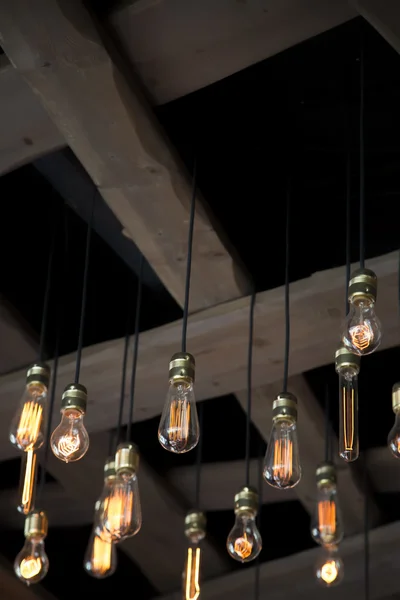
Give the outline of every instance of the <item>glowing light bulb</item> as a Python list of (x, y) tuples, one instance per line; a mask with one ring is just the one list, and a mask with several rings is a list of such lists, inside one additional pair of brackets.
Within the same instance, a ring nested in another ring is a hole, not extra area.
[(12, 444), (20, 450), (37, 450), (42, 446), (44, 438), (43, 430), (47, 395), (50, 372), (49, 368), (46, 364), (36, 363), (30, 367), (27, 373), (26, 383), (26, 387), (18, 408), (11, 425), (9, 438)]
[(351, 462), (357, 459), (359, 454), (358, 415), (358, 376), (360, 368), (360, 357), (352, 352), (346, 347), (341, 345), (335, 353), (335, 369), (339, 377), (339, 455), (347, 462)]
[(395, 415), (395, 423), (388, 436), (388, 446), (392, 454), (396, 458), (400, 458), (400, 383), (393, 384), (392, 393), (392, 408)]
[(37, 464), (36, 452), (29, 450), (23, 453), (21, 463), (21, 469), (19, 493), (19, 503), (17, 507), (18, 511), (26, 515), (32, 511), (34, 506), (34, 496), (36, 486)]
[(184, 453), (189, 451), (197, 445), (200, 435), (198, 418), (193, 387), (195, 371), (195, 364), (194, 357), (187, 353), (177, 353), (172, 357), (169, 367), (169, 389), (159, 425), (158, 436), (159, 442), (166, 450), (176, 453)]
[(339, 543), (343, 537), (343, 531), (341, 514), (338, 502), (336, 483), (336, 470), (332, 463), (327, 462), (322, 464), (318, 467), (316, 472), (317, 488), (318, 492), (317, 497), (316, 510), (311, 525), (311, 534), (314, 540), (318, 543), (326, 546)]
[(51, 447), (55, 456), (66, 463), (80, 460), (86, 453), (89, 447), (89, 437), (83, 422), (83, 419), (86, 411), (87, 397), (87, 390), (82, 384), (70, 384), (65, 389), (62, 398), (61, 412), (62, 416), (61, 422), (53, 432), (51, 436)]
[(258, 495), (256, 491), (248, 487), (243, 487), (235, 497), (235, 523), (227, 538), (227, 550), (231, 557), (240, 562), (249, 562), (255, 559), (259, 554), (262, 548), (262, 539), (255, 522), (255, 518), (257, 514), (258, 502)]
[(25, 524), (25, 532), (26, 541), (21, 551), (17, 556), (14, 563), (14, 569), (18, 578), (28, 585), (36, 583), (42, 580), (48, 572), (49, 564), (48, 558), (45, 551), (44, 540), (47, 534), (48, 521), (45, 513), (40, 511), (34, 511), (26, 517)]
[(205, 535), (206, 520), (204, 514), (198, 511), (191, 511), (186, 515), (185, 522), (185, 534), (189, 540), (190, 544), (188, 548), (186, 561), (183, 573), (183, 600), (197, 600), (200, 596), (200, 578), (201, 556), (201, 549), (199, 544)]
[(333, 546), (324, 547), (321, 551), (316, 563), (315, 573), (318, 583), (324, 587), (330, 587), (338, 584), (342, 581), (344, 574), (343, 562), (339, 555), (337, 546), (333, 545)]
[(381, 324), (375, 313), (375, 306), (377, 290), (377, 277), (373, 271), (366, 269), (360, 269), (353, 274), (349, 283), (348, 297), (350, 305), (350, 309), (345, 321), (342, 337), (342, 340), (345, 346), (354, 353), (360, 356), (369, 354), (373, 352), (379, 347), (382, 337)]
[(263, 476), (267, 483), (274, 487), (281, 489), (292, 488), (298, 484), (301, 478), (301, 468), (299, 456), (297, 433), (297, 401), (294, 395), (289, 393), (281, 393), (276, 399), (273, 404), (273, 425), (267, 448), (264, 464), (263, 472)]
[(99, 579), (105, 578), (111, 575), (115, 572), (117, 565), (117, 557), (115, 545), (112, 541), (103, 539), (93, 530), (90, 537), (84, 560), (84, 569), (92, 576)]
[(111, 541), (111, 536), (104, 528), (104, 509), (105, 505), (108, 505), (114, 484), (116, 480), (115, 460), (114, 457), (108, 457), (104, 466), (104, 484), (100, 496), (95, 505), (94, 530), (96, 534), (102, 539), (106, 541)]
[(107, 496), (102, 502), (99, 518), (99, 527), (105, 530), (106, 535), (109, 534), (111, 539), (116, 542), (135, 535), (140, 530), (142, 522), (142, 517), (137, 474), (139, 462), (139, 455), (136, 447), (132, 444), (121, 444), (118, 448), (115, 459), (116, 477), (112, 484), (111, 490)]

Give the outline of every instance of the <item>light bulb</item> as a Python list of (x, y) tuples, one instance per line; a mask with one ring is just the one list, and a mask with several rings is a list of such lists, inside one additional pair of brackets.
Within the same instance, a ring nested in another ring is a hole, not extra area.
[(80, 460), (86, 453), (89, 447), (89, 436), (84, 425), (83, 419), (86, 411), (87, 397), (87, 390), (82, 384), (70, 384), (65, 389), (62, 398), (61, 413), (62, 415), (61, 422), (52, 433), (50, 442), (52, 450), (55, 456), (66, 463)]
[(132, 444), (121, 444), (118, 448), (115, 459), (116, 477), (113, 483), (109, 495), (105, 498), (100, 511), (100, 527), (104, 529), (110, 536), (113, 541), (118, 542), (122, 540), (135, 535), (140, 529), (142, 522), (142, 518), (137, 474), (139, 461), (139, 455), (136, 447)]
[(342, 337), (342, 340), (345, 346), (354, 353), (360, 356), (370, 354), (379, 347), (382, 337), (381, 324), (375, 313), (375, 306), (377, 290), (377, 277), (373, 271), (366, 269), (360, 269), (352, 275), (349, 284), (348, 297), (350, 305), (350, 309), (345, 321)]
[(392, 407), (395, 414), (395, 423), (388, 436), (388, 446), (392, 454), (396, 458), (400, 458), (400, 383), (395, 383), (392, 389)]
[(37, 583), (43, 579), (48, 572), (49, 564), (48, 558), (45, 551), (44, 540), (47, 534), (48, 521), (45, 513), (40, 511), (34, 511), (26, 517), (24, 531), (26, 539), (25, 543), (21, 551), (17, 556), (14, 563), (14, 569), (18, 578), (28, 585)]
[(322, 463), (316, 470), (317, 488), (317, 500), (315, 513), (311, 525), (311, 534), (313, 538), (317, 543), (325, 546), (339, 543), (343, 537), (343, 531), (341, 514), (338, 502), (336, 483), (336, 471), (333, 463)]
[(159, 443), (167, 450), (176, 453), (184, 453), (189, 451), (197, 445), (200, 435), (198, 418), (193, 387), (195, 371), (195, 364), (194, 357), (187, 353), (178, 353), (172, 356), (169, 366), (169, 389), (161, 417), (158, 432)]
[(18, 511), (26, 515), (32, 511), (34, 506), (34, 500), (36, 484), (37, 466), (37, 461), (36, 452), (29, 450), (23, 453), (21, 461), (21, 470), (19, 492), (19, 503), (17, 507)]
[(18, 408), (11, 425), (9, 438), (12, 444), (21, 450), (37, 450), (42, 446), (44, 439), (43, 430), (47, 395), (50, 372), (49, 368), (46, 364), (36, 363), (27, 370), (26, 387)]
[(89, 541), (84, 560), (84, 569), (92, 576), (99, 579), (102, 579), (111, 575), (115, 572), (117, 564), (117, 555), (115, 546), (111, 540), (102, 539), (93, 528)]
[(338, 584), (342, 581), (344, 574), (344, 568), (342, 559), (339, 555), (337, 546), (333, 545), (334, 546), (323, 547), (319, 555), (316, 563), (315, 572), (316, 577), (319, 584), (324, 587), (330, 587)]
[(104, 484), (100, 496), (95, 505), (94, 530), (99, 537), (105, 541), (111, 541), (111, 536), (104, 528), (104, 507), (108, 504), (110, 496), (112, 492), (113, 486), (116, 480), (115, 461), (114, 457), (108, 457), (105, 463), (104, 470)]
[(243, 487), (235, 497), (235, 523), (227, 538), (227, 550), (231, 557), (240, 562), (249, 562), (255, 559), (259, 554), (262, 548), (262, 541), (261, 536), (256, 525), (255, 518), (257, 514), (258, 500), (258, 495), (256, 491), (248, 487)]
[(269, 439), (264, 463), (263, 476), (267, 483), (274, 487), (281, 489), (292, 488), (298, 484), (301, 478), (301, 467), (300, 463), (297, 433), (297, 400), (293, 394), (287, 393), (282, 393), (273, 401), (273, 424), (271, 434)]
[(358, 376), (360, 368), (360, 357), (352, 352), (346, 347), (341, 345), (335, 353), (335, 369), (339, 377), (339, 455), (347, 462), (355, 461), (359, 455), (358, 413)]
[(200, 578), (201, 556), (201, 549), (199, 545), (200, 541), (205, 538), (205, 532), (206, 520), (204, 514), (198, 511), (191, 511), (186, 515), (185, 522), (185, 534), (188, 539), (190, 544), (187, 551), (187, 556), (183, 573), (183, 600), (197, 600), (200, 596)]

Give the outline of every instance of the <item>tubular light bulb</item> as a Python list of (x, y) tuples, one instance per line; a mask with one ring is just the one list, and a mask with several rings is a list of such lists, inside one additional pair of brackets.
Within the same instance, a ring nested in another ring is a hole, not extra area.
[(336, 471), (333, 464), (327, 462), (322, 464), (317, 468), (316, 475), (318, 492), (317, 497), (316, 509), (311, 526), (311, 533), (314, 540), (319, 544), (327, 546), (330, 545), (336, 545), (343, 539), (343, 531), (341, 515), (337, 497), (336, 480)]
[(19, 503), (17, 507), (18, 511), (26, 515), (30, 513), (33, 509), (36, 484), (37, 466), (37, 461), (36, 452), (29, 450), (23, 453), (21, 463), (21, 469), (19, 493)]
[(400, 383), (395, 383), (392, 389), (392, 407), (395, 414), (395, 423), (388, 436), (388, 445), (390, 450), (392, 454), (395, 458), (400, 458)]
[(158, 429), (158, 439), (163, 448), (174, 453), (184, 453), (190, 451), (198, 444), (200, 432), (194, 392), (195, 361), (193, 356), (187, 353), (178, 353), (172, 356), (169, 366), (169, 389)]
[(358, 413), (358, 376), (360, 368), (360, 357), (352, 352), (344, 346), (340, 346), (335, 354), (335, 369), (339, 377), (339, 455), (347, 462), (355, 461), (359, 455)]
[(201, 549), (199, 544), (205, 536), (205, 532), (206, 520), (204, 514), (198, 511), (191, 511), (186, 515), (185, 522), (185, 534), (189, 541), (189, 545), (183, 575), (183, 600), (197, 600), (200, 596), (200, 578), (201, 556)]
[(324, 587), (331, 587), (340, 583), (343, 579), (344, 573), (343, 561), (339, 555), (337, 546), (333, 546), (323, 547), (317, 561), (315, 571), (316, 578), (319, 584)]
[(104, 470), (104, 483), (102, 491), (99, 498), (96, 503), (95, 506), (94, 531), (100, 538), (106, 541), (111, 541), (111, 536), (104, 528), (104, 507), (108, 505), (114, 484), (116, 480), (115, 462), (114, 458), (108, 457), (105, 463)]
[(25, 532), (26, 541), (21, 551), (17, 556), (14, 563), (14, 569), (16, 574), (19, 579), (28, 585), (37, 583), (43, 579), (48, 572), (49, 564), (48, 558), (45, 551), (44, 540), (47, 534), (47, 529), (48, 525), (47, 518), (44, 512), (34, 511), (26, 517), (25, 524)]
[(264, 464), (263, 472), (263, 476), (267, 483), (274, 487), (281, 489), (292, 488), (298, 484), (301, 478), (301, 467), (300, 463), (297, 433), (297, 401), (294, 395), (289, 393), (281, 393), (276, 399), (273, 404), (273, 425), (267, 448)]
[(115, 545), (110, 539), (106, 540), (99, 536), (93, 528), (89, 541), (85, 556), (84, 567), (87, 573), (96, 578), (101, 579), (105, 578), (111, 575), (115, 572), (117, 564), (117, 557)]
[(70, 384), (65, 389), (62, 398), (61, 412), (62, 416), (61, 422), (53, 432), (51, 438), (51, 447), (55, 456), (66, 463), (80, 460), (86, 453), (89, 447), (89, 437), (83, 422), (83, 419), (86, 411), (87, 397), (87, 390), (82, 384)]
[(31, 366), (27, 372), (26, 387), (18, 409), (14, 417), (11, 425), (9, 438), (12, 444), (20, 450), (37, 450), (42, 446), (44, 439), (43, 429), (46, 403), (50, 372), (49, 368), (46, 364), (38, 363)]
[(354, 353), (361, 356), (373, 353), (379, 347), (382, 337), (381, 324), (375, 313), (375, 306), (377, 290), (377, 277), (373, 271), (366, 269), (360, 269), (353, 274), (349, 283), (348, 297), (350, 305), (350, 309), (345, 321), (342, 337), (342, 340), (345, 346)]
[(142, 521), (142, 517), (137, 474), (139, 462), (139, 455), (136, 447), (132, 444), (122, 444), (118, 447), (115, 459), (116, 478), (112, 485), (111, 491), (103, 503), (100, 515), (99, 527), (104, 528), (106, 534), (110, 534), (111, 540), (117, 542), (137, 534), (141, 527)]
[(249, 562), (255, 559), (259, 554), (262, 548), (262, 540), (255, 521), (257, 513), (258, 501), (258, 495), (256, 491), (248, 487), (243, 487), (235, 497), (235, 523), (227, 538), (227, 550), (231, 557), (240, 562)]

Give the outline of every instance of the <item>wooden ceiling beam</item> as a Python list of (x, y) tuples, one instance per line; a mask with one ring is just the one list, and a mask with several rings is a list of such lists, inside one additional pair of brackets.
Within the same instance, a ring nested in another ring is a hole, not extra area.
[(351, 0), (350, 3), (365, 19), (371, 26), (375, 28), (382, 37), (400, 54), (400, 14), (399, 5), (396, 0), (386, 0), (383, 2), (380, 0)]

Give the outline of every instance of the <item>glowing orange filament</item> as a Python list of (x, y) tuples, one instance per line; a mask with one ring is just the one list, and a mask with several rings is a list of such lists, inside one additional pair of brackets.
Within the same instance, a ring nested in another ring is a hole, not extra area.
[(132, 518), (134, 497), (132, 491), (126, 492), (118, 486), (105, 501), (105, 506), (107, 529), (113, 538), (118, 538), (124, 535), (124, 531), (128, 529)]
[(351, 451), (354, 449), (355, 433), (355, 402), (354, 389), (348, 390), (345, 385), (342, 389), (342, 404), (343, 426), (343, 436), (345, 448), (346, 451)]
[(279, 480), (284, 483), (288, 483), (292, 477), (293, 467), (293, 445), (291, 440), (285, 439), (275, 440), (274, 449), (273, 476), (276, 481)]
[(353, 345), (360, 350), (364, 350), (369, 347), (373, 339), (373, 332), (371, 326), (367, 323), (363, 323), (350, 328), (349, 331), (351, 339)]
[(112, 541), (106, 541), (95, 535), (93, 544), (92, 559), (93, 571), (101, 575), (105, 574), (111, 568), (112, 546)]
[(17, 430), (16, 438), (19, 445), (26, 450), (31, 449), (38, 439), (42, 422), (43, 410), (42, 406), (38, 403), (33, 401), (29, 401), (24, 404)]
[(169, 438), (171, 442), (187, 442), (189, 434), (190, 412), (190, 403), (186, 400), (174, 400), (171, 404), (170, 417), (170, 421), (168, 430), (169, 434)]
[(252, 542), (248, 540), (246, 532), (245, 532), (243, 536), (236, 539), (235, 541), (234, 548), (236, 553), (240, 558), (245, 559), (249, 557), (252, 551)]
[(185, 580), (185, 600), (197, 600), (200, 595), (199, 572), (200, 574), (200, 548), (196, 548), (194, 553), (192, 548), (188, 548), (188, 553), (186, 569)]
[(328, 584), (329, 584), (333, 583), (336, 579), (338, 575), (338, 569), (336, 564), (334, 560), (329, 560), (331, 561), (328, 561), (322, 566), (321, 571), (321, 578)]
[(42, 566), (41, 559), (38, 557), (34, 557), (33, 556), (23, 559), (20, 565), (20, 570), (21, 574), (24, 579), (30, 579), (40, 573)]
[(26, 462), (23, 487), (21, 501), (22, 511), (24, 514), (28, 514), (31, 511), (33, 502), (33, 491), (35, 482), (36, 468), (36, 455), (34, 451), (28, 450), (26, 453)]
[(335, 502), (328, 500), (324, 500), (319, 502), (318, 507), (318, 513), (319, 529), (321, 536), (322, 540), (326, 543), (331, 542), (335, 534), (336, 530), (336, 506)]

